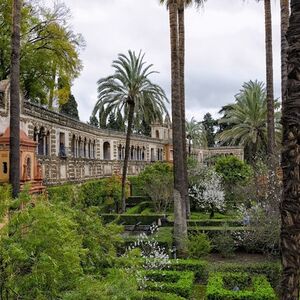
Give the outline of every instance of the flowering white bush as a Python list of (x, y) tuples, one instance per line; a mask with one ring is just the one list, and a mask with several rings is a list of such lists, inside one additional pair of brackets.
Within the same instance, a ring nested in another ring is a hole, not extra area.
[(221, 176), (211, 169), (207, 176), (190, 187), (189, 191), (189, 195), (196, 203), (199, 208), (211, 212), (211, 216), (213, 216), (215, 210), (223, 211), (225, 208), (225, 194), (224, 189), (222, 185), (222, 180)]
[[(141, 233), (138, 237), (134, 244), (128, 247), (128, 253), (136, 249), (140, 249), (140, 256), (143, 260), (142, 270), (161, 270), (166, 269), (170, 266), (171, 262), (170, 258), (165, 248), (159, 245), (159, 243), (151, 236), (158, 230), (158, 226), (152, 225), (150, 228), (151, 235), (146, 235), (145, 233)], [(133, 271), (136, 277), (136, 279), (140, 289), (145, 289), (147, 285), (147, 277), (143, 275), (140, 270), (130, 270)]]

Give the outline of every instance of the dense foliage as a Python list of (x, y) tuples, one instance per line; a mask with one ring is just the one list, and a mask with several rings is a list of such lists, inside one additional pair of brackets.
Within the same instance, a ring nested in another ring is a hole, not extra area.
[[(66, 103), (69, 98), (71, 84), (74, 78), (78, 76), (82, 66), (79, 56), (80, 49), (85, 45), (82, 36), (73, 32), (70, 28), (68, 21), (70, 17), (70, 12), (62, 3), (55, 3), (53, 8), (48, 8), (36, 1), (27, 1), (23, 3), (22, 13), (21, 36), (21, 83), (24, 91), (25, 97), (31, 101), (45, 104), (46, 102), (51, 109), (56, 101), (60, 104)], [(7, 79), (10, 73), (11, 34), (12, 16), (12, 0), (0, 0), (0, 29), (1, 33), (0, 44), (0, 80)]]
[[(85, 208), (77, 198), (76, 193), (68, 195), (68, 201), (62, 201), (58, 198), (53, 198), (50, 203), (42, 197), (33, 198), (24, 192), (18, 200), (10, 200), (9, 207), (11, 212), (9, 222), (2, 228), (0, 244), (0, 267), (1, 271), (0, 284), (0, 292), (1, 298), (8, 296), (8, 298), (44, 299), (61, 298), (79, 288), (84, 281), (95, 282), (103, 276), (104, 267), (110, 267), (116, 255), (115, 246), (121, 242), (120, 236), (121, 228), (115, 225), (103, 226), (97, 214), (90, 208)], [(104, 280), (97, 283), (105, 291)]]
[(276, 300), (276, 295), (270, 284), (267, 280), (263, 275), (251, 276), (246, 273), (211, 273), (209, 277), (206, 294), (208, 300), (222, 300), (224, 299), (237, 300), (241, 299), (246, 300)]
[(144, 193), (150, 197), (153, 203), (154, 208), (156, 212), (166, 212), (170, 207), (172, 203), (173, 197), (173, 168), (171, 164), (165, 163), (157, 162), (146, 167), (144, 170), (138, 177)]

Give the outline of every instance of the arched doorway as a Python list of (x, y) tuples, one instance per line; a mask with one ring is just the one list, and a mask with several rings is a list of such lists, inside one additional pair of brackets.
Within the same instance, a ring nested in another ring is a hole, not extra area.
[(110, 148), (110, 143), (108, 142), (104, 142), (103, 147), (103, 156), (104, 160), (109, 160), (111, 159)]

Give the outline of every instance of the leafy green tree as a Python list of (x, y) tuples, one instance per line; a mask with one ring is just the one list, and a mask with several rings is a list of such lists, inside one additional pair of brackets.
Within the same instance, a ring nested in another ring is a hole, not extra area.
[[(85, 45), (82, 36), (74, 33), (70, 28), (68, 21), (70, 13), (64, 4), (60, 3), (55, 3), (53, 8), (47, 8), (38, 2), (26, 1), (22, 7), (21, 40), (21, 53), (20, 62), (21, 74), (21, 83), (25, 97), (31, 101), (44, 104), (48, 103), (49, 108), (53, 107), (55, 100), (61, 105), (68, 100), (71, 84), (73, 79), (78, 76), (82, 66), (79, 56), (79, 51)], [(11, 50), (10, 39), (10, 30), (12, 23), (12, 0), (0, 0), (0, 28), (1, 32), (0, 43), (0, 80), (6, 79), (10, 73), (10, 54)], [(59, 83), (59, 77), (64, 84)]]
[(190, 121), (186, 121), (186, 136), (188, 140), (188, 147), (189, 151), (188, 152), (190, 157), (191, 153), (192, 147), (207, 147), (207, 139), (206, 132), (203, 125), (202, 126), (201, 122), (197, 122), (193, 117)]
[(125, 187), (128, 163), (129, 156), (130, 140), (134, 122), (144, 119), (148, 122), (156, 120), (162, 120), (163, 113), (167, 111), (164, 103), (168, 101), (164, 92), (161, 87), (151, 82), (149, 76), (155, 72), (151, 70), (152, 65), (145, 65), (144, 56), (140, 52), (137, 56), (134, 51), (129, 51), (127, 56), (123, 54), (119, 54), (118, 59), (114, 61), (112, 66), (115, 70), (115, 74), (98, 80), (98, 100), (93, 111), (93, 116), (104, 111), (111, 112), (116, 115), (121, 114), (127, 122), (127, 130), (125, 150), (125, 155), (122, 176), (122, 209), (124, 212), (126, 207), (125, 194)]
[(165, 163), (157, 162), (146, 167), (144, 171), (138, 176), (141, 185), (142, 185), (144, 193), (150, 197), (153, 203), (156, 212), (166, 212), (168, 208), (170, 208), (172, 202), (173, 196), (173, 168), (171, 164)]
[(18, 212), (13, 215), (6, 229), (7, 235), (2, 234), (0, 244), (0, 266), (1, 270), (0, 287), (0, 294), (3, 299), (8, 295), (8, 299), (24, 298), (27, 299), (49, 299), (58, 298), (63, 291), (74, 289), (79, 278), (84, 274), (80, 262), (84, 251), (81, 247), (81, 238), (76, 232), (76, 224), (67, 216), (58, 210), (45, 203), (39, 203), (33, 208), (29, 206)]
[(215, 164), (215, 168), (216, 172), (220, 174), (224, 180), (226, 192), (227, 201), (231, 202), (235, 205), (239, 199), (239, 195), (235, 195), (234, 191), (236, 186), (241, 185), (245, 185), (251, 179), (252, 175), (252, 170), (251, 166), (231, 154), (230, 156), (222, 156), (217, 159)]
[(78, 106), (77, 102), (75, 98), (71, 93), (68, 101), (60, 106), (60, 111), (61, 113), (73, 118), (79, 120)]
[(226, 184), (227, 183), (232, 185), (239, 184), (245, 184), (250, 178), (252, 174), (252, 170), (250, 166), (251, 165), (249, 165), (243, 161), (232, 155), (228, 156), (222, 156), (217, 159), (215, 166), (216, 172), (218, 172), (223, 178)]
[(97, 117), (95, 116), (90, 116), (90, 118), (88, 124), (96, 127), (99, 127), (99, 123)]
[[(240, 145), (245, 147), (248, 161), (254, 161), (260, 152), (266, 153), (267, 143), (267, 132), (266, 128), (267, 124), (267, 109), (266, 94), (263, 82), (254, 81), (250, 81), (243, 84), (242, 88), (239, 93), (235, 96), (236, 100), (235, 103), (227, 106), (224, 111), (224, 116), (219, 121), (219, 123), (228, 125), (227, 129), (220, 133), (217, 138), (223, 143), (228, 143), (231, 145)], [(278, 111), (275, 115), (276, 117), (276, 131), (277, 139), (280, 140), (280, 126), (279, 121), (280, 115)], [(276, 109), (280, 104), (276, 101)]]
[(212, 117), (210, 113), (206, 113), (202, 122), (203, 125), (206, 132), (207, 146), (210, 147), (214, 147), (215, 145), (215, 132), (214, 128), (216, 124), (216, 122)]

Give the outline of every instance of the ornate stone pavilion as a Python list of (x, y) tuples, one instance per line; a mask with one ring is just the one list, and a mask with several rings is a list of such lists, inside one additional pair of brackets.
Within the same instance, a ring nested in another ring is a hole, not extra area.
[[(80, 182), (91, 179), (99, 178), (122, 173), (122, 162), (124, 158), (125, 140), (125, 133), (97, 128), (37, 105), (21, 100), (21, 129), (30, 139), (36, 143), (35, 149), (42, 176), (46, 185), (70, 182)], [(151, 137), (133, 135), (131, 140), (130, 159), (128, 170), (128, 175), (136, 175), (148, 164), (154, 161), (173, 161), (171, 134), (171, 125), (168, 121), (163, 124), (152, 124)], [(0, 81), (0, 133), (4, 133), (9, 126), (9, 81)], [(243, 159), (243, 149), (235, 147), (221, 147), (205, 149), (193, 149), (193, 156), (203, 163), (206, 159), (219, 154), (234, 155)], [(2, 165), (2, 169), (6, 166)]]

